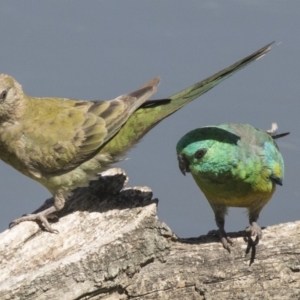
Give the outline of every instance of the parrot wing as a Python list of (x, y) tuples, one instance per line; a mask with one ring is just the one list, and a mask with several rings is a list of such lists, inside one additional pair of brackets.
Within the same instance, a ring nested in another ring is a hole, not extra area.
[(37, 112), (34, 112), (38, 121), (34, 122), (34, 117), (30, 122), (30, 129), (25, 130), (26, 139), (25, 148), (27, 160), (27, 165), (31, 173), (36, 177), (60, 175), (68, 172), (92, 157), (98, 152), (100, 147), (117, 133), (133, 112), (147, 100), (150, 96), (156, 92), (159, 82), (159, 78), (154, 78), (146, 83), (138, 90), (129, 94), (122, 95), (110, 101), (80, 101), (65, 99), (56, 99), (60, 105), (59, 109), (54, 110), (55, 103), (51, 102), (51, 98), (45, 99), (43, 107)]

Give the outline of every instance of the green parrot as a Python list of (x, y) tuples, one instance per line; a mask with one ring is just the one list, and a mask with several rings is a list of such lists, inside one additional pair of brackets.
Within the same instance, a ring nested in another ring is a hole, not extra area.
[(287, 135), (288, 133), (276, 134), (277, 124), (273, 123), (271, 130), (265, 132), (245, 124), (223, 124), (216, 126), (209, 126), (196, 129), (189, 132), (181, 138), (177, 144), (177, 154), (179, 166), (182, 173), (190, 172), (199, 187), (207, 199), (214, 212), (219, 236), (224, 248), (230, 252), (230, 245), (232, 241), (227, 235), (224, 228), (226, 215), (228, 207), (247, 207), (250, 226), (246, 229), (247, 235), (252, 236), (256, 235), (256, 243), (262, 238), (262, 232), (257, 222), (260, 212), (270, 199), (275, 191), (276, 185), (282, 185), (284, 173), (284, 164), (282, 156), (274, 139)]
[(88, 185), (89, 181), (97, 178), (97, 173), (105, 170), (112, 164), (122, 159), (126, 151), (135, 145), (146, 133), (163, 119), (215, 86), (234, 73), (265, 54), (271, 49), (271, 43), (225, 69), (171, 96), (168, 101), (146, 101), (155, 92), (160, 80), (156, 78), (144, 84), (139, 90), (132, 93), (120, 96), (110, 101), (85, 101), (60, 98), (37, 98), (26, 95), (17, 81), (8, 75), (0, 74), (0, 159), (25, 175), (37, 181), (47, 188), (53, 196), (54, 202), (53, 206), (40, 212), (24, 216), (10, 223), (10, 227), (24, 221), (34, 221), (39, 220), (47, 231), (56, 232), (48, 222), (53, 213), (63, 208), (66, 200), (75, 188)]

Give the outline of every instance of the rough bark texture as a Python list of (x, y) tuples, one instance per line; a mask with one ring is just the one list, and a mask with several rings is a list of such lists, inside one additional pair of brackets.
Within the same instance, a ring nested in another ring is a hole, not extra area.
[[(191, 239), (180, 239), (175, 236), (167, 225), (159, 221), (156, 214), (157, 200), (153, 200), (151, 190), (145, 187), (131, 188), (123, 188), (127, 181), (125, 173), (119, 169), (110, 169), (88, 188), (78, 190), (59, 214), (60, 220), (52, 226), (60, 232), (54, 235), (44, 231), (34, 222), (25, 222), (3, 232), (0, 236), (0, 299), (65, 299), (184, 299), (300, 299), (300, 264), (299, 260), (300, 246), (300, 222), (283, 224), (263, 229), (264, 237), (257, 247), (256, 258), (253, 264), (249, 266), (251, 254), (245, 255), (246, 244), (242, 232), (231, 234), (235, 242), (231, 254), (224, 250), (217, 238), (213, 236), (203, 236)], [(51, 204), (51, 200), (47, 200), (42, 208)]]

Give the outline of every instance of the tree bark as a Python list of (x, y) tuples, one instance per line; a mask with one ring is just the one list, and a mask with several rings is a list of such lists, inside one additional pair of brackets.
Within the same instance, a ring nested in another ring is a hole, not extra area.
[[(120, 169), (112, 169), (105, 172), (87, 188), (83, 188), (76, 191), (63, 210), (58, 213), (59, 221), (51, 225), (60, 232), (53, 234), (43, 231), (40, 225), (33, 222), (24, 222), (0, 234), (0, 299), (35, 299), (106, 299), (232, 299), (300, 299), (300, 222), (288, 223), (270, 227), (263, 230), (263, 238), (256, 247), (255, 261), (250, 265), (252, 254), (245, 255), (246, 244), (243, 238), (243, 232), (229, 234), (234, 240), (235, 244), (230, 255), (222, 246), (216, 236), (200, 236), (199, 238), (181, 239), (176, 236), (167, 225), (158, 220), (156, 212), (158, 200), (152, 198), (152, 191), (146, 187), (123, 188), (127, 182), (126, 174)], [(53, 199), (48, 199), (41, 208), (51, 205)]]

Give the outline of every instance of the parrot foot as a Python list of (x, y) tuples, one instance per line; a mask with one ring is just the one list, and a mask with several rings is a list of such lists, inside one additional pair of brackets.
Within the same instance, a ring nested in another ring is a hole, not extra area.
[[(255, 222), (253, 222), (252, 221), (251, 226), (247, 227), (245, 231), (246, 231), (247, 235), (248, 236), (244, 237), (244, 241), (247, 242), (247, 247), (245, 252), (247, 256), (251, 249), (251, 256), (249, 266), (251, 266), (254, 262), (256, 255), (256, 247), (262, 237), (262, 232), (261, 227)], [(253, 241), (252, 236), (256, 236), (254, 240)]]
[(34, 221), (41, 222), (45, 229), (50, 232), (53, 233), (58, 233), (58, 230), (53, 229), (50, 225), (48, 221), (48, 219), (57, 219), (58, 217), (54, 215), (52, 215), (57, 209), (53, 206), (51, 207), (46, 209), (38, 213), (25, 215), (20, 218), (16, 219), (13, 221), (9, 223), (9, 228), (11, 228), (16, 225), (22, 222), (27, 221)]
[(220, 240), (225, 250), (226, 249), (230, 254), (231, 250), (230, 246), (233, 246), (234, 244), (231, 238), (227, 236), (223, 236), (219, 233)]
[(218, 235), (219, 238), (225, 250), (226, 249), (230, 254), (231, 250), (230, 246), (231, 246), (235, 245), (234, 244), (231, 238), (227, 236), (225, 230), (211, 230), (213, 231), (209, 231), (208, 235)]
[(262, 232), (261, 228), (256, 222), (252, 222), (251, 225), (252, 226), (247, 227), (245, 231), (246, 231), (246, 234), (247, 232), (249, 236), (254, 236), (256, 235), (258, 239), (258, 240), (262, 238)]

